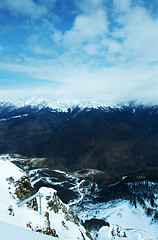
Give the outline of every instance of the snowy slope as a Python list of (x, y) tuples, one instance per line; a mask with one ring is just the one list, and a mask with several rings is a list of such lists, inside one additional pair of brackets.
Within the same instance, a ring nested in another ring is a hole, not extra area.
[[(55, 189), (43, 187), (38, 190), (45, 196), (42, 199), (42, 215), (40, 216), (38, 212), (26, 207), (26, 205), (18, 208), (16, 204), (18, 200), (14, 194), (15, 186), (8, 181), (7, 178), (13, 177), (15, 181), (25, 176), (24, 172), (11, 163), (12, 158), (11, 155), (1, 155), (0, 160), (0, 182), (1, 186), (0, 189), (0, 228), (3, 228), (3, 231), (0, 231), (0, 239), (5, 240), (11, 239), (10, 235), (12, 231), (15, 235), (14, 239), (21, 240), (21, 238), (16, 237), (16, 232), (18, 229), (20, 233), (24, 232), (25, 236), (29, 237), (25, 239), (38, 239), (42, 234), (30, 232), (26, 225), (31, 229), (40, 231), (42, 229), (46, 229), (48, 225), (48, 220), (45, 213), (49, 213), (50, 228), (55, 230), (60, 240), (87, 240), (89, 239), (84, 228), (79, 224), (76, 215), (74, 215), (69, 207), (61, 202), (57, 195)], [(158, 225), (156, 221), (151, 219), (152, 217), (146, 215), (145, 211), (139, 203), (136, 208), (127, 200), (117, 200), (104, 203), (95, 203), (88, 201), (82, 204), (72, 204), (76, 201), (69, 203), (82, 221), (89, 220), (93, 218), (97, 219), (101, 219), (109, 223), (110, 226), (104, 226), (100, 228), (99, 232), (93, 231), (91, 232), (94, 240), (118, 239), (137, 240), (158, 240)], [(77, 188), (80, 193), (79, 199), (75, 203), (81, 203), (84, 198), (84, 192), (80, 192), (81, 189)], [(158, 204), (158, 193), (155, 194), (155, 203)], [(42, 239), (51, 239), (47, 235), (42, 235)], [(5, 228), (9, 229), (6, 234)], [(146, 204), (150, 204), (147, 201)], [(12, 211), (8, 209), (14, 209)]]
[[(133, 240), (131, 239), (157, 240), (158, 238), (158, 227), (156, 223), (152, 223), (150, 218), (147, 217), (142, 209), (139, 205), (136, 209), (135, 207), (130, 205), (128, 201), (123, 201), (116, 203), (113, 207), (109, 208), (106, 210), (106, 214), (104, 215), (104, 219), (109, 222), (111, 226), (110, 229), (105, 227), (101, 228), (99, 233), (100, 237), (99, 236), (98, 240), (104, 240), (101, 236), (102, 234), (106, 235), (110, 238), (113, 238), (112, 237), (111, 233), (112, 229), (116, 228), (116, 224), (124, 230), (128, 239)], [(119, 236), (118, 239), (120, 239)]]
[[(158, 226), (157, 222), (152, 221), (150, 217), (147, 217), (144, 210), (139, 204), (136, 208), (129, 203), (129, 201), (123, 200), (114, 200), (116, 201), (111, 201), (107, 203), (90, 204), (86, 206), (83, 210), (78, 212), (79, 217), (84, 221), (88, 219), (96, 218), (97, 219), (102, 219), (109, 223), (111, 227), (104, 226), (100, 229), (98, 233), (98, 238), (95, 233), (92, 232), (94, 239), (98, 240), (113, 239), (117, 239), (140, 240), (158, 240)], [(122, 236), (124, 232), (125, 232), (126, 238)], [(120, 237), (120, 232), (123, 231)], [(118, 227), (118, 232), (117, 230)]]
[[(51, 188), (42, 188), (38, 190), (45, 195), (42, 199), (42, 215), (39, 215), (39, 212), (27, 207), (26, 204), (20, 207), (16, 204), (18, 200), (15, 194), (16, 186), (11, 182), (15, 182), (25, 176), (22, 170), (21, 170), (8, 160), (6, 160), (3, 155), (3, 158), (0, 158), (0, 216), (1, 226), (8, 227), (8, 232), (5, 238), (0, 238), (4, 240), (10, 237), (10, 231), (14, 231), (15, 234), (17, 228), (21, 233), (21, 228), (29, 229), (35, 231), (44, 232), (50, 232), (50, 229), (54, 231), (55, 235), (59, 237), (58, 239), (68, 240), (72, 239), (75, 240), (90, 239), (87, 235), (86, 231), (83, 226), (80, 225), (76, 216), (69, 207), (65, 204), (63, 204), (56, 194), (56, 191)], [(4, 234), (4, 230), (3, 232), (0, 234)], [(38, 238), (32, 238), (37, 240)], [(15, 225), (16, 227), (10, 226)], [(12, 225), (5, 225), (10, 224)]]
[(3, 240), (22, 240), (20, 239), (27, 240), (41, 240), (41, 236), (42, 238), (42, 240), (53, 240), (57, 239), (57, 238), (50, 236), (44, 235), (43, 233), (42, 237), (40, 233), (36, 233), (32, 231), (25, 229), (21, 227), (16, 226), (5, 222), (1, 222), (0, 220), (0, 239)]

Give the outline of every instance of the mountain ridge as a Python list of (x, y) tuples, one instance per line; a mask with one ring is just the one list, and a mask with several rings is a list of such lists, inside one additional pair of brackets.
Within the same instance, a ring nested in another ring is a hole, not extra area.
[(78, 106), (65, 112), (53, 109), (47, 106), (40, 108), (36, 106), (25, 106), (21, 108), (0, 104), (0, 153), (16, 153), (31, 157), (43, 157), (47, 159), (45, 166), (54, 169), (64, 169), (71, 170), (87, 168), (92, 168), (108, 172), (111, 174), (126, 174), (126, 172), (135, 171), (139, 169), (154, 169), (158, 167), (158, 106), (152, 106), (134, 105), (130, 104), (117, 107), (108, 107), (86, 108), (82, 109)]

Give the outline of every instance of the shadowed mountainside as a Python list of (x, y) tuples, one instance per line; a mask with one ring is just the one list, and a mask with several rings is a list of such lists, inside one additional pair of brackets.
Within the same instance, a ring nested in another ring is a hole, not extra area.
[(82, 110), (78, 107), (72, 110), (69, 109), (67, 112), (59, 112), (47, 107), (41, 109), (29, 106), (18, 109), (10, 106), (0, 106), (0, 153), (16, 153), (31, 157), (47, 157), (46, 167), (58, 169), (66, 169), (70, 170), (88, 168), (98, 169), (109, 172), (111, 174), (121, 174), (138, 170), (139, 169), (154, 169), (158, 167), (158, 107), (132, 106), (117, 108), (109, 108), (87, 109)]

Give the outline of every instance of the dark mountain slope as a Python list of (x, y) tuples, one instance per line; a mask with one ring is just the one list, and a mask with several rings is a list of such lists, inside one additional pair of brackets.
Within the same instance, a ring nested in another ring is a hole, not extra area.
[[(124, 173), (141, 169), (150, 169), (158, 167), (158, 107), (128, 106), (129, 107), (113, 108), (86, 109), (82, 110), (78, 108), (65, 112), (52, 111), (50, 108), (34, 109), (28, 107), (17, 111), (23, 113), (22, 117), (14, 118), (9, 119), (11, 113), (4, 115), (9, 120), (4, 120), (0, 121), (0, 153), (17, 153), (31, 157), (47, 157), (47, 166), (53, 168), (68, 169), (70, 170), (84, 168), (93, 168), (107, 171), (112, 174), (119, 173)], [(2, 110), (0, 110), (0, 118), (3, 118), (5, 109), (3, 107), (3, 117), (1, 116)], [(12, 116), (17, 116), (12, 108)]]

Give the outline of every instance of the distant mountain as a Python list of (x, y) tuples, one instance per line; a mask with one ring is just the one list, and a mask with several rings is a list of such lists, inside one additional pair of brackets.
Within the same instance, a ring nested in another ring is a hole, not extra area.
[(124, 174), (139, 170), (154, 170), (158, 169), (158, 106), (137, 106), (130, 104), (118, 107), (107, 107), (95, 105), (91, 105), (82, 107), (78, 106), (69, 108), (65, 110), (53, 108), (46, 104), (24, 104), (18, 107), (5, 102), (0, 102), (0, 153), (16, 153), (31, 157), (43, 157), (47, 159), (44, 163), (44, 166), (54, 169), (63, 169), (72, 170), (77, 169), (92, 168), (104, 171), (113, 177), (117, 174)]

